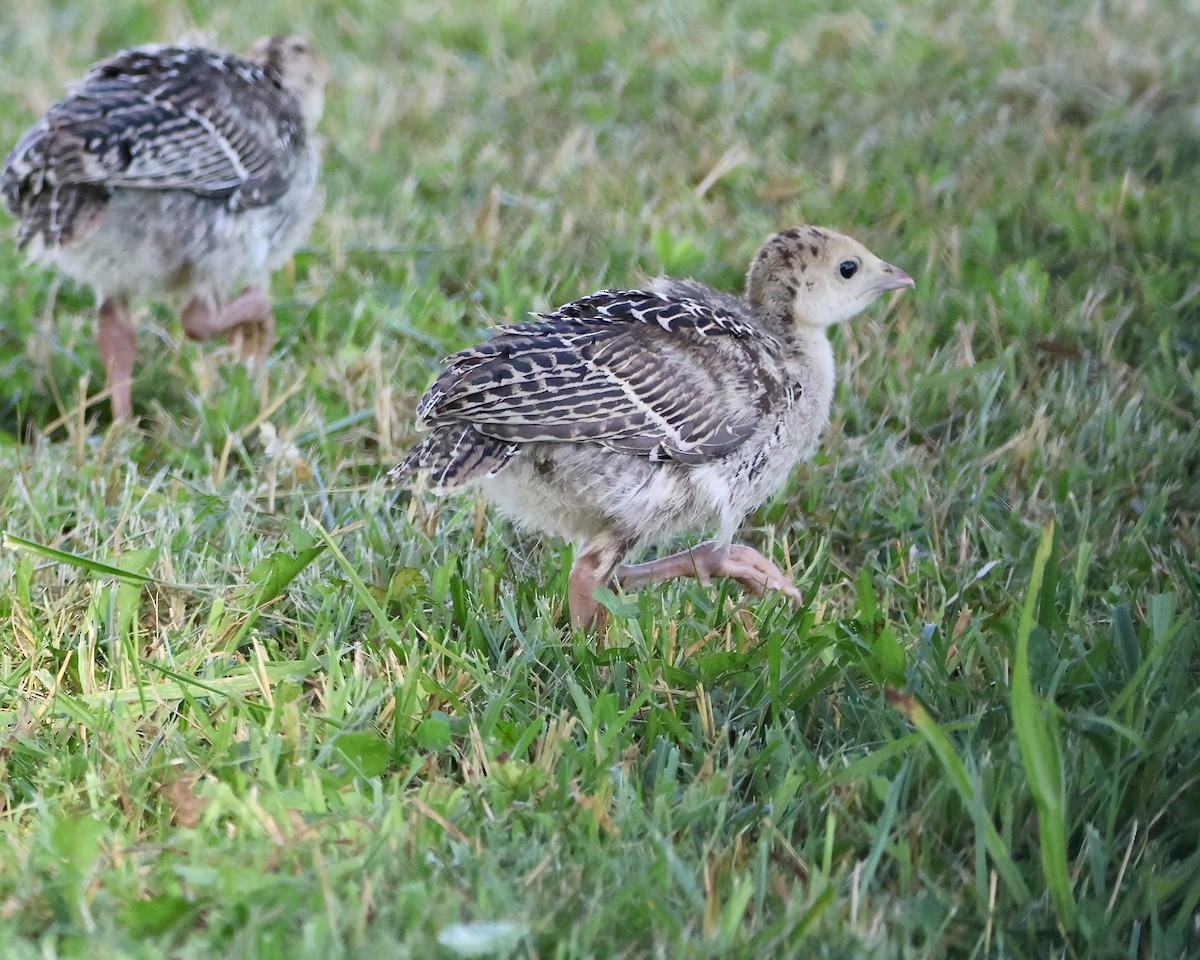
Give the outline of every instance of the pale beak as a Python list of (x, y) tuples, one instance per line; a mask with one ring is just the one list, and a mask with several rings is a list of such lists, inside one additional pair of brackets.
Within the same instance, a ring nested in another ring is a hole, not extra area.
[(915, 282), (909, 274), (896, 266), (883, 262), (881, 266), (882, 275), (875, 285), (876, 289), (881, 292), (910, 287), (915, 288)]

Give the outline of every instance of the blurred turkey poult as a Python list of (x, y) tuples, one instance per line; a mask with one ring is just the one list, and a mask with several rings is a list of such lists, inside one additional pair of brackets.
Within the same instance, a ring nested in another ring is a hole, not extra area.
[(322, 111), (324, 67), (305, 41), (293, 36), (258, 40), (247, 58), (194, 46), (144, 46), (124, 51), (92, 66), (78, 88), (52, 105), (8, 154), (0, 183), (7, 208), (17, 219), (17, 243), (35, 263), (58, 270), (95, 291), (98, 305), (98, 340), (114, 419), (128, 418), (132, 411), (131, 383), (136, 350), (130, 303), (139, 298), (173, 300), (181, 305), (179, 317), (187, 337), (202, 341), (222, 336), (239, 344), (245, 356), (264, 357), (274, 341), (274, 316), (266, 288), (270, 272), (288, 259), (306, 235), (318, 211), (317, 179), (318, 159), (312, 133)]
[[(758, 593), (768, 588), (801, 598), (787, 574), (756, 550), (729, 542), (746, 516), (782, 488), (796, 463), (812, 455), (828, 422), (836, 372), (826, 327), (857, 315), (883, 292), (914, 286), (911, 277), (850, 238), (823, 228), (801, 226), (769, 236), (749, 267), (744, 301), (691, 280), (657, 279), (642, 289), (598, 292), (532, 320), (500, 328), (490, 340), (454, 355), (417, 407), (418, 425), (431, 433), (389, 474), (393, 480), (422, 472), (439, 494), (478, 484), (497, 508), (525, 529), (561, 537), (577, 544), (567, 595), (572, 621), (577, 627), (603, 622), (596, 587), (615, 585), (630, 589), (680, 576), (732, 578)], [(708, 530), (717, 539), (642, 564), (626, 564), (624, 559), (642, 547), (661, 544), (685, 532)]]

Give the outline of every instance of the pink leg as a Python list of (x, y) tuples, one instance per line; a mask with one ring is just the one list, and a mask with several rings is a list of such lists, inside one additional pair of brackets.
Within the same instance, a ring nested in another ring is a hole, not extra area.
[(568, 584), (568, 602), (572, 626), (576, 628), (593, 628), (603, 632), (607, 613), (593, 595), (598, 587), (611, 585), (618, 564), (629, 548), (629, 544), (607, 535), (602, 535), (587, 544), (577, 556), (571, 569)]
[(632, 591), (648, 585), (682, 577), (694, 577), (706, 585), (714, 577), (729, 577), (757, 595), (761, 595), (768, 589), (777, 590), (795, 602), (802, 602), (802, 595), (784, 571), (753, 548), (742, 545), (731, 545), (710, 541), (656, 560), (634, 565), (620, 564), (620, 560), (629, 549), (629, 544), (603, 536), (587, 545), (577, 557), (570, 573), (568, 595), (572, 627), (604, 629), (605, 611), (593, 595), (596, 589), (616, 582), (623, 589)]
[(128, 303), (122, 298), (107, 298), (99, 306), (97, 338), (106, 377), (106, 387), (109, 392), (113, 421), (130, 419), (132, 413), (131, 391), (132, 373), (136, 357), (135, 331), (130, 319)]
[(236, 346), (242, 359), (265, 358), (274, 341), (275, 322), (270, 300), (260, 288), (251, 286), (242, 291), (239, 295), (219, 309), (211, 299), (199, 296), (192, 298), (181, 311), (181, 320), (185, 333), (191, 340), (205, 341), (222, 335)]
[(616, 570), (616, 577), (623, 588), (629, 590), (679, 577), (695, 577), (706, 585), (715, 576), (732, 578), (757, 595), (763, 594), (767, 588), (777, 590), (796, 602), (802, 602), (802, 595), (784, 571), (753, 548), (742, 545), (728, 545), (709, 540), (685, 551), (640, 564), (619, 566)]

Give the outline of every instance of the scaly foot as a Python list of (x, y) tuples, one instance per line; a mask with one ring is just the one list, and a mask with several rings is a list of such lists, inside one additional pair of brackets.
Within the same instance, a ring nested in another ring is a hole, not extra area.
[(802, 602), (802, 595), (784, 571), (753, 548), (742, 545), (729, 545), (708, 541), (686, 550), (656, 560), (634, 565), (623, 565), (617, 568), (616, 577), (621, 586), (628, 590), (681, 577), (694, 577), (706, 585), (716, 576), (732, 578), (757, 595), (761, 595), (768, 589), (778, 590), (796, 602)]
[(223, 335), (243, 362), (253, 359), (262, 360), (267, 356), (274, 342), (275, 322), (270, 300), (260, 288), (251, 286), (218, 310), (211, 299), (198, 296), (189, 301), (180, 314), (185, 333), (190, 339), (204, 341)]

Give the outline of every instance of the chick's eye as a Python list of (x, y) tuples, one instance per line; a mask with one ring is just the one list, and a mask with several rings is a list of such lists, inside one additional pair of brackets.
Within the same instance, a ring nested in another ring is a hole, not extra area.
[(858, 263), (853, 260), (844, 260), (839, 264), (838, 269), (840, 274), (843, 279), (849, 279), (854, 276), (858, 269)]

